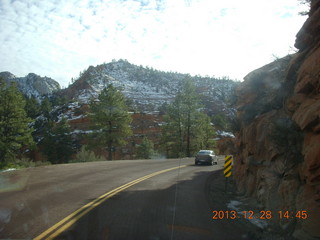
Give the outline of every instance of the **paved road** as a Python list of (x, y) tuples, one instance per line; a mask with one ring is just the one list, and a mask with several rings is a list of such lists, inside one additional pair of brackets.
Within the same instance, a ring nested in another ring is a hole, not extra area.
[[(43, 235), (46, 239), (50, 234), (39, 235), (63, 219), (67, 220), (56, 229), (57, 235), (50, 235), (58, 239), (190, 239), (223, 239), (218, 237), (216, 232), (221, 232), (221, 226), (212, 221), (212, 211), (206, 190), (207, 182), (214, 172), (222, 168), (221, 162), (216, 166), (193, 166), (193, 159), (171, 159), (167, 160), (146, 160), (102, 162), (48, 166), (4, 173), (0, 173), (0, 239), (28, 239)], [(160, 173), (137, 183), (132, 181), (158, 171), (181, 166), (185, 166), (169, 171)], [(100, 196), (123, 185), (125, 189), (117, 191), (117, 194), (109, 198), (97, 200)], [(69, 224), (71, 219), (65, 219), (68, 215), (75, 222), (63, 231), (59, 229)], [(70, 215), (79, 209), (82, 211)], [(89, 207), (82, 208), (89, 203)], [(133, 185), (124, 185), (130, 182)], [(80, 215), (88, 210), (86, 214)]]

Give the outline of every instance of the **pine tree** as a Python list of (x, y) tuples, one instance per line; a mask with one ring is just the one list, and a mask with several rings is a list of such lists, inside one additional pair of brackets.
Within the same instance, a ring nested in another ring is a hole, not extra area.
[(221, 128), (221, 130), (225, 130), (227, 126), (226, 119), (225, 115), (222, 113), (221, 113), (214, 115), (212, 118), (212, 120), (216, 128), (220, 130)]
[(197, 150), (204, 149), (210, 149), (215, 145), (215, 141), (213, 139), (214, 135), (215, 137), (215, 132), (210, 120), (209, 116), (203, 113), (198, 113), (196, 117), (196, 123), (194, 131), (194, 140), (193, 149), (199, 149)]
[(190, 78), (188, 78), (183, 82), (181, 95), (182, 101), (182, 105), (185, 117), (186, 137), (186, 156), (190, 157), (191, 155), (191, 147), (192, 129), (196, 126), (194, 126), (196, 122), (196, 118), (199, 113), (197, 110), (200, 106), (198, 94), (196, 92), (196, 88)]
[(64, 117), (60, 122), (56, 123), (49, 121), (47, 124), (46, 129), (43, 140), (40, 145), (44, 153), (47, 157), (48, 161), (54, 164), (61, 163), (65, 163), (69, 161), (71, 157), (74, 152), (70, 126)]
[(165, 123), (162, 128), (162, 145), (164, 148), (168, 157), (180, 157), (185, 156), (189, 157), (202, 146), (207, 146), (214, 133), (213, 129), (210, 123), (210, 119), (205, 114), (200, 112), (199, 110), (201, 106), (198, 94), (196, 93), (196, 89), (189, 77), (183, 81), (181, 90), (174, 99), (173, 103), (166, 107), (166, 113), (164, 117)]
[(167, 157), (178, 157), (182, 156), (183, 152), (183, 115), (181, 98), (178, 94), (174, 100), (172, 104), (168, 105), (166, 108), (166, 115), (164, 115), (164, 124), (162, 127), (162, 139), (161, 141), (166, 153)]
[(6, 86), (5, 82), (0, 78), (0, 144), (0, 164), (4, 165), (11, 161), (15, 158), (17, 154), (21, 153), (21, 150), (34, 145), (33, 139), (31, 134), (33, 130), (29, 125), (31, 123), (31, 119), (28, 118), (24, 109), (25, 105), (25, 101), (22, 95), (13, 83), (8, 86)]
[(42, 100), (41, 105), (41, 110), (44, 116), (48, 119), (50, 118), (50, 112), (52, 109), (52, 105), (48, 97), (46, 97)]
[(154, 153), (154, 145), (152, 141), (151, 141), (146, 137), (144, 137), (141, 144), (138, 146), (137, 151), (137, 157), (143, 159), (150, 159)]
[(33, 119), (40, 115), (41, 111), (40, 103), (39, 103), (35, 97), (29, 97), (31, 98), (26, 97), (26, 103), (25, 108), (28, 118), (29, 116), (32, 120)]
[(112, 154), (115, 150), (116, 147), (124, 145), (126, 143), (125, 139), (131, 135), (132, 133), (130, 126), (132, 119), (128, 111), (123, 94), (118, 90), (111, 84), (104, 88), (101, 92), (99, 96), (97, 101), (92, 101), (90, 105), (91, 113), (91, 118), (93, 127), (96, 131), (92, 135), (92, 140), (96, 146), (102, 147), (106, 147), (108, 154), (108, 160), (112, 160), (113, 157)]

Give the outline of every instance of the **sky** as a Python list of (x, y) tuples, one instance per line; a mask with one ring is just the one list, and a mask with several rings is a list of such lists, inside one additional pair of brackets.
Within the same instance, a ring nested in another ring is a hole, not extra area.
[(195, 75), (221, 77), (225, 76), (242, 81), (244, 76), (253, 70), (273, 61), (277, 57), (281, 57), (294, 52), (295, 36), (307, 18), (297, 13), (308, 9), (297, 0), (134, 0), (0, 0), (0, 72), (8, 71), (21, 78), (31, 72), (57, 80), (64, 87), (91, 65), (96, 65), (126, 58), (130, 63), (146, 66), (165, 71), (173, 71)]

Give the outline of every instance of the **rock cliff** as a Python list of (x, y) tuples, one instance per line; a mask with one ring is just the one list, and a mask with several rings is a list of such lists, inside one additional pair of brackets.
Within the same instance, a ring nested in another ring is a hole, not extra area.
[(39, 99), (44, 95), (51, 94), (56, 91), (60, 90), (60, 86), (58, 82), (50, 78), (46, 77), (40, 77), (40, 76), (33, 73), (29, 73), (27, 76), (23, 77), (17, 77), (11, 73), (9, 72), (0, 72), (0, 77), (4, 79), (7, 83), (14, 82), (17, 86), (20, 91), (25, 95), (29, 97), (34, 97), (38, 99)]
[[(236, 137), (237, 152), (234, 163), (234, 176), (237, 184), (238, 190), (245, 194), (256, 198), (261, 208), (272, 211), (275, 215), (272, 221), (280, 225), (286, 235), (299, 239), (320, 239), (320, 99), (320, 0), (312, 0), (309, 17), (297, 35), (295, 46), (299, 49), (298, 53), (278, 60), (248, 74), (241, 85), (237, 90), (237, 110), (241, 127)], [(278, 211), (289, 211), (289, 217), (280, 219)], [(306, 210), (307, 216), (298, 215)]]

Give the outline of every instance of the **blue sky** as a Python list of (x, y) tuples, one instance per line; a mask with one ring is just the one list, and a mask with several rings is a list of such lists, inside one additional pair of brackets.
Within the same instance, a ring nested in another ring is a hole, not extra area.
[(296, 35), (306, 18), (297, 14), (301, 11), (306, 10), (306, 6), (300, 5), (298, 0), (230, 0), (226, 1), (216, 0), (53, 0), (0, 0), (0, 71), (8, 71), (20, 77), (32, 72), (55, 79), (63, 86), (67, 86), (72, 77), (76, 78), (80, 72), (90, 66), (112, 61), (112, 59), (125, 59), (134, 64), (149, 66), (160, 70), (214, 76), (226, 76), (240, 80), (249, 72), (272, 61), (274, 56), (281, 57), (292, 52)]

